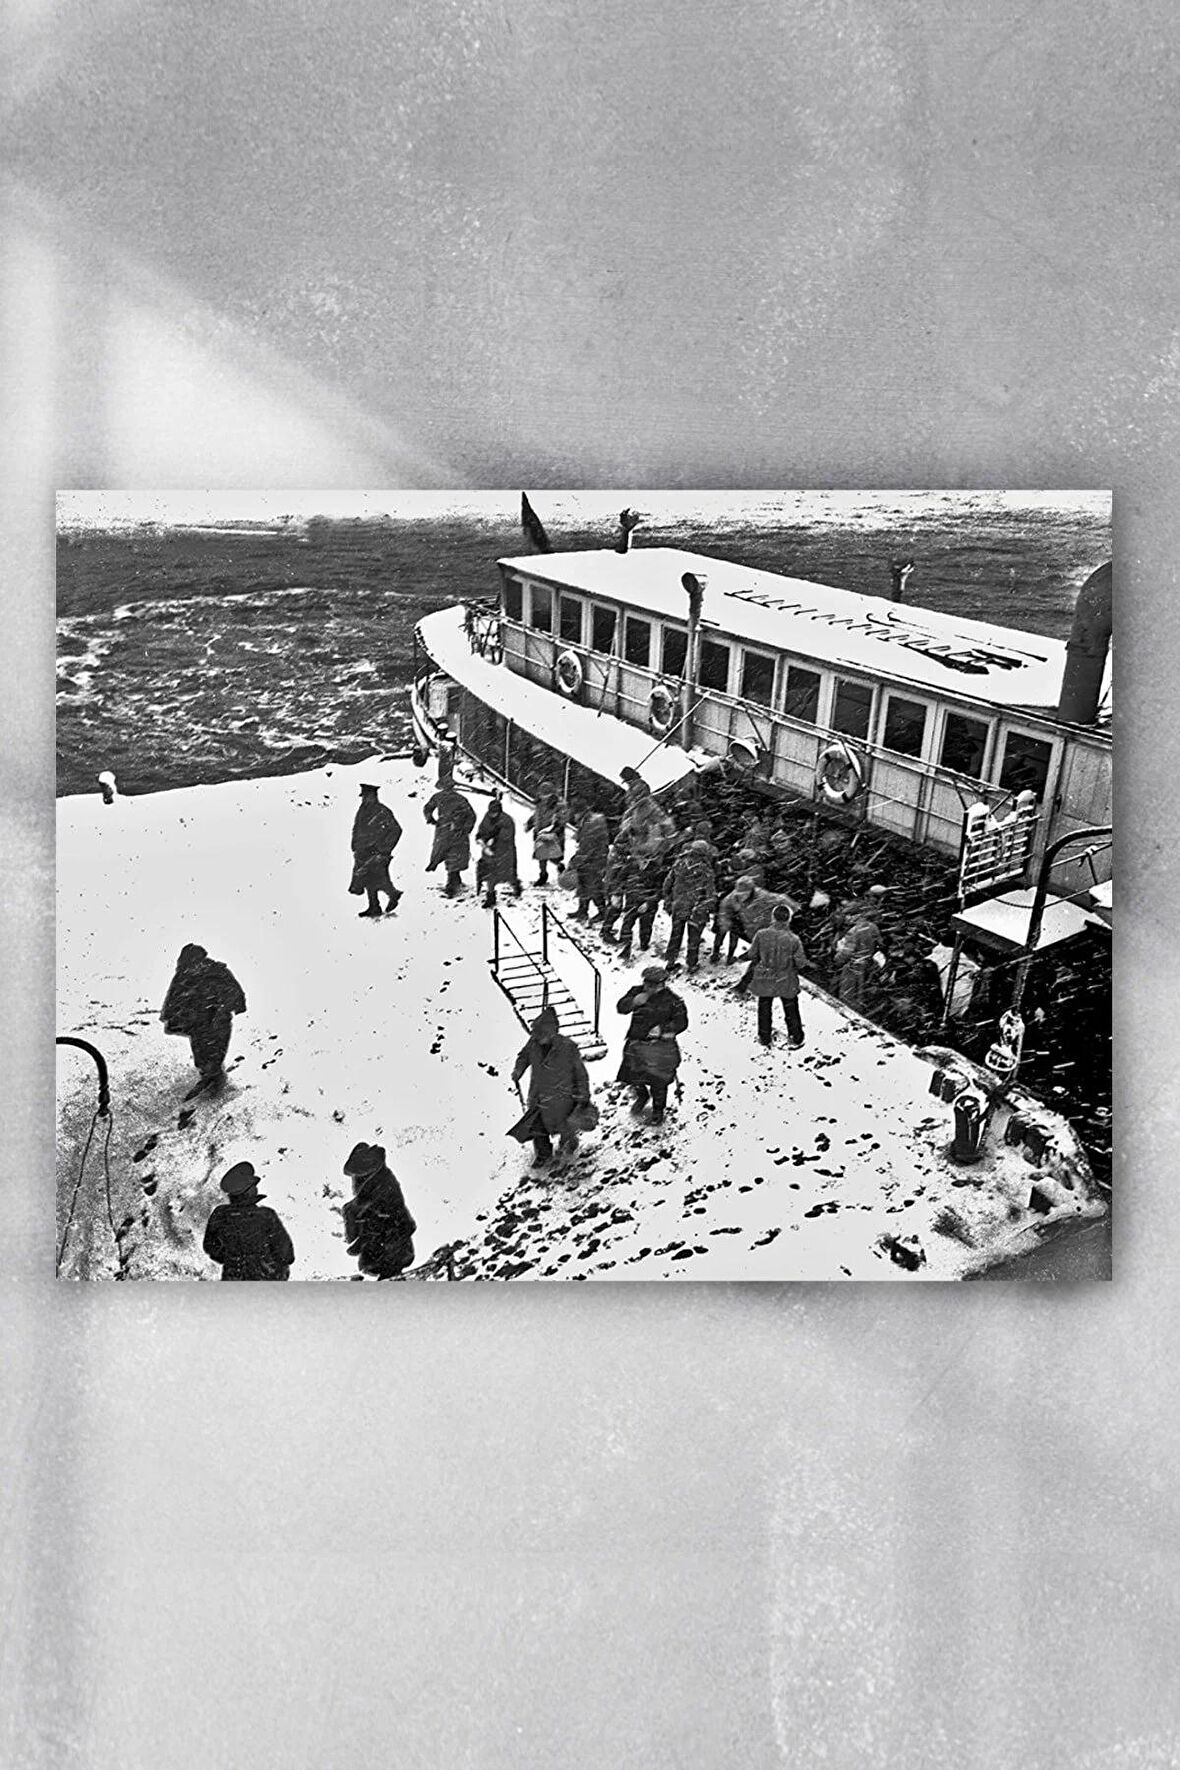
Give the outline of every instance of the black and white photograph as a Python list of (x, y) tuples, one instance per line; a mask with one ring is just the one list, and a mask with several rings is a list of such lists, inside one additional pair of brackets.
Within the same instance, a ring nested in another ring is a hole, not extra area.
[(60, 493), (57, 508), (57, 1275), (76, 1280), (1046, 1280), (1111, 1276), (1112, 496), (1103, 491)]

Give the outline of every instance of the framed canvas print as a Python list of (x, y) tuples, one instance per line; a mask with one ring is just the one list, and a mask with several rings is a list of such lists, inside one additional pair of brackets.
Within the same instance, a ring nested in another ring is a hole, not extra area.
[(1111, 498), (1102, 492), (61, 493), (58, 510), (58, 1276), (137, 1280), (1011, 1280), (1110, 1275), (1111, 1071)]

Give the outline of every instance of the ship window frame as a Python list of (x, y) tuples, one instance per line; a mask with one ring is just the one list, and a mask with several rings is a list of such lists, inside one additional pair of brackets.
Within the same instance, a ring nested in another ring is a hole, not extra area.
[[(651, 670), (652, 644), (654, 622), (651, 617), (627, 611), (624, 615), (623, 632), (622, 661), (631, 668)], [(632, 657), (630, 647), (631, 633), (633, 628), (643, 628), (645, 635), (642, 657)]]
[[(829, 730), (854, 742), (869, 743), (877, 714), (879, 685), (856, 676), (840, 675), (833, 673), (830, 706), (827, 724)], [(841, 727), (836, 722), (839, 697), (842, 687), (868, 692), (868, 708), (863, 731)]]
[(503, 587), (502, 610), (505, 619), (523, 624), (524, 598), (524, 581), (518, 577), (510, 576), (504, 579)]
[[(755, 700), (757, 705), (765, 707), (769, 712), (775, 708), (778, 679), (778, 654), (742, 644), (740, 650), (739, 696), (744, 700)], [(768, 692), (765, 699), (761, 699), (751, 694), (746, 685), (748, 663), (751, 659), (770, 666), (770, 679)]]
[[(563, 644), (582, 646), (585, 626), (585, 603), (582, 597), (563, 591), (558, 593), (557, 603), (558, 629), (557, 636)], [(571, 609), (577, 612), (577, 634), (567, 633), (565, 629), (566, 612)]]
[[(733, 669), (734, 644), (729, 639), (716, 637), (712, 634), (700, 636), (700, 654), (698, 666), (696, 688), (702, 690), (729, 695)], [(706, 682), (704, 662), (706, 646), (711, 646), (718, 650), (724, 650), (726, 657), (726, 675), (724, 684)]]
[[(591, 617), (590, 636), (588, 649), (601, 656), (610, 657), (614, 655), (618, 631), (619, 610), (615, 605), (597, 601), (590, 601)], [(600, 617), (604, 619), (609, 619), (611, 624), (611, 635), (609, 644), (604, 647), (598, 643), (596, 627)]]
[[(821, 727), (821, 711), (825, 690), (826, 672), (800, 660), (789, 658), (784, 660), (784, 666), (781, 676), (779, 694), (779, 709), (784, 717), (815, 728)], [(810, 718), (802, 713), (793, 711), (787, 704), (790, 693), (790, 678), (794, 671), (814, 679), (814, 713)]]
[[(937, 740), (933, 748), (937, 767), (972, 781), (986, 782), (989, 778), (995, 738), (996, 721), (973, 712), (969, 713), (955, 706), (944, 706), (938, 723)], [(953, 718), (983, 726), (985, 733), (983, 754), (977, 773), (972, 773), (943, 761), (946, 740), (947, 722)]]
[[(539, 632), (552, 637), (555, 599), (555, 592), (551, 586), (538, 583), (529, 583), (529, 611), (528, 626), (530, 631)], [(546, 618), (543, 624), (538, 618), (537, 599), (540, 595), (546, 599)]]
[[(660, 623), (660, 674), (682, 682), (685, 678), (687, 669), (687, 655), (688, 637), (687, 628), (671, 623)], [(669, 638), (679, 641), (683, 648), (683, 656), (679, 669), (669, 667), (666, 651)]]
[(1004, 724), (996, 734), (991, 761), (990, 782), (1003, 790), (1012, 792), (1013, 799), (1021, 789), (1003, 788), (1002, 777), (1007, 759), (1008, 743), (1010, 738), (1014, 737), (1045, 746), (1048, 751), (1044, 781), (1037, 797), (1038, 804), (1044, 804), (1050, 781), (1052, 780), (1057, 749), (1057, 744), (1053, 738), (1021, 726)]
[[(900, 756), (912, 761), (925, 758), (933, 723), (930, 715), (936, 710), (934, 703), (900, 690), (887, 689), (883, 692), (880, 714), (879, 747), (889, 755)], [(890, 713), (894, 702), (899, 702), (908, 707), (921, 709), (923, 714), (921, 740), (916, 750), (899, 750), (887, 742), (887, 732)]]

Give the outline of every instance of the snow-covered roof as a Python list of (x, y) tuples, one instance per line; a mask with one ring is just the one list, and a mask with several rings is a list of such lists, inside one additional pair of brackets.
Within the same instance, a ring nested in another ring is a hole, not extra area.
[(674, 783), (709, 759), (703, 752), (687, 751), (668, 743), (661, 745), (649, 733), (610, 714), (566, 700), (556, 692), (473, 653), (464, 631), (462, 606), (437, 611), (419, 622), (419, 635), (431, 657), (445, 673), (489, 707), (520, 724), (534, 736), (603, 778), (616, 781), (625, 765), (635, 768), (655, 793)]
[(963, 695), (996, 705), (1056, 711), (1065, 663), (1064, 642), (1023, 631), (869, 596), (680, 549), (652, 547), (621, 553), (609, 548), (501, 559), (501, 567), (551, 585), (612, 601), (684, 624), (689, 609), (681, 575), (690, 571), (704, 579), (703, 625), (740, 641), (799, 657), (901, 680), (930, 691)]
[[(1026, 946), (1035, 891), (1029, 887), (1005, 892), (952, 916), (953, 926), (965, 933), (974, 934), (988, 943), (1013, 952), (1022, 951)], [(1069, 940), (1084, 932), (1093, 919), (1079, 905), (1067, 899), (1050, 895), (1046, 900), (1036, 946), (1038, 952)]]

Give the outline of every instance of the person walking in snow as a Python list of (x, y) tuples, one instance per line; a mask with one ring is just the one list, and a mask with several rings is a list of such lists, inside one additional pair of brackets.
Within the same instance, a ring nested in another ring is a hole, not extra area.
[(159, 1016), (167, 1033), (187, 1036), (200, 1080), (184, 1098), (192, 1098), (203, 1092), (217, 1093), (224, 1084), (224, 1063), (230, 1040), (234, 1015), (246, 1012), (246, 1000), (240, 984), (226, 965), (209, 957), (205, 948), (190, 942), (183, 947)]
[(388, 1167), (385, 1149), (359, 1142), (344, 1163), (344, 1172), (353, 1182), (353, 1196), (342, 1208), (347, 1251), (357, 1259), (361, 1275), (380, 1280), (398, 1278), (414, 1261), (413, 1237), (417, 1226), (407, 1206), (399, 1183)]
[(592, 902), (598, 908), (600, 919), (607, 913), (605, 885), (605, 877), (609, 848), (609, 831), (606, 817), (598, 810), (588, 809), (577, 824), (577, 847), (569, 865), (578, 878), (576, 886), (578, 906), (572, 919), (587, 920)]
[(672, 925), (665, 951), (668, 966), (675, 964), (680, 951), (681, 942), (687, 930), (687, 969), (697, 969), (703, 931), (713, 912), (716, 901), (715, 873), (710, 858), (710, 844), (703, 839), (693, 838), (665, 876), (663, 891), (664, 904), (671, 918)]
[(788, 904), (780, 902), (773, 909), (770, 923), (755, 933), (750, 945), (748, 970), (734, 987), (739, 994), (752, 987), (758, 1003), (758, 1038), (763, 1045), (771, 1045), (773, 1004), (776, 998), (782, 1002), (791, 1050), (799, 1048), (804, 1044), (804, 1033), (799, 1006), (800, 984), (799, 971), (808, 964), (802, 943), (791, 927), (792, 912)]
[(481, 857), (477, 867), (477, 887), (481, 881), (484, 893), (482, 900), (484, 908), (495, 908), (497, 884), (510, 887), (517, 898), (521, 895), (522, 889), (518, 873), (516, 849), (516, 833), (514, 821), (504, 809), (500, 794), (494, 791), (487, 811), (476, 832), (476, 836), (481, 848)]
[(533, 834), (533, 857), (538, 867), (537, 886), (548, 885), (548, 863), (553, 862), (560, 869), (564, 859), (565, 841), (565, 828), (569, 810), (553, 786), (546, 786), (538, 792), (534, 811), (525, 824), (526, 830)]
[(207, 1257), (222, 1268), (222, 1281), (287, 1281), (295, 1256), (291, 1239), (275, 1210), (263, 1204), (255, 1168), (245, 1160), (229, 1168), (219, 1184), (227, 1199), (212, 1210), (206, 1226), (202, 1247)]
[(391, 882), (389, 868), (393, 852), (402, 835), (402, 829), (391, 809), (380, 801), (378, 786), (364, 783), (360, 787), (360, 804), (353, 823), (351, 842), (354, 863), (350, 892), (356, 896), (367, 891), (368, 907), (360, 913), (361, 917), (379, 917), (382, 913), (378, 893), (385, 892), (388, 900), (386, 913), (392, 913), (403, 894)]
[(553, 1157), (552, 1134), (559, 1134), (559, 1154), (572, 1154), (578, 1147), (578, 1136), (569, 1119), (576, 1108), (590, 1104), (590, 1086), (585, 1064), (574, 1041), (561, 1034), (557, 1012), (550, 1006), (543, 1008), (531, 1026), (529, 1039), (518, 1055), (511, 1075), (516, 1085), (527, 1070), (532, 1070), (524, 1115), (509, 1133), (520, 1141), (532, 1141), (535, 1167), (547, 1165)]
[(476, 815), (473, 807), (448, 777), (423, 807), (425, 820), (434, 826), (435, 832), (431, 854), (425, 870), (430, 872), (440, 865), (445, 867), (447, 878), (444, 895), (454, 898), (462, 889), (461, 875), (470, 863), (470, 834), (476, 823)]
[(836, 993), (839, 999), (859, 1012), (870, 1013), (874, 1004), (878, 971), (884, 963), (879, 927), (865, 914), (856, 914), (836, 943), (833, 956), (836, 969)]
[(733, 889), (721, 899), (716, 917), (713, 962), (720, 962), (724, 943), (726, 964), (733, 962), (739, 938), (751, 941), (759, 930), (770, 925), (774, 909), (787, 901), (782, 895), (762, 889), (751, 874), (743, 874), (736, 881)]
[(684, 1001), (668, 987), (666, 967), (652, 964), (643, 970), (641, 983), (625, 993), (617, 1002), (617, 1011), (631, 1017), (617, 1080), (634, 1087), (633, 1112), (642, 1112), (651, 1097), (653, 1123), (661, 1123), (665, 1115), (668, 1089), (682, 1060), (677, 1036), (688, 1028), (688, 1015)]

